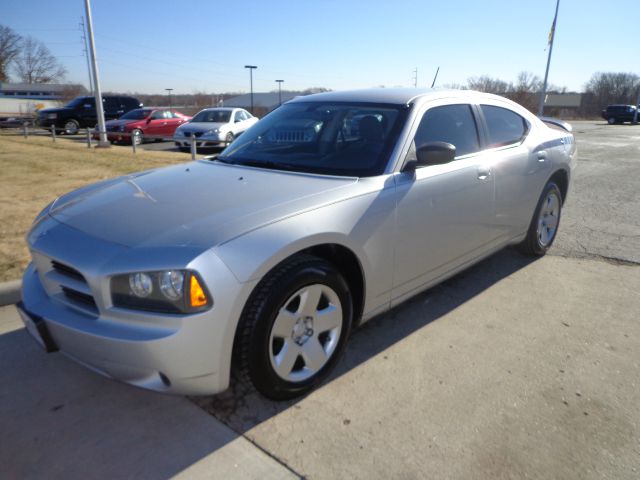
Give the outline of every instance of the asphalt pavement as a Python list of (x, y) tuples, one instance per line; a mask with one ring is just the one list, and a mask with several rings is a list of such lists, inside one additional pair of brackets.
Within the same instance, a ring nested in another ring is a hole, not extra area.
[(555, 245), (546, 257), (534, 261), (507, 249), (356, 330), (335, 373), (322, 387), (296, 402), (273, 403), (236, 385), (223, 395), (190, 399), (163, 396), (120, 385), (87, 371), (58, 354), (46, 355), (38, 350), (19, 323), (13, 307), (0, 308), (0, 432), (5, 434), (0, 460), (5, 477), (51, 478), (164, 477), (176, 475), (221, 478), (312, 478), (565, 479), (640, 479), (640, 267), (640, 194), (640, 126), (606, 125), (602, 122), (574, 122), (580, 158)]

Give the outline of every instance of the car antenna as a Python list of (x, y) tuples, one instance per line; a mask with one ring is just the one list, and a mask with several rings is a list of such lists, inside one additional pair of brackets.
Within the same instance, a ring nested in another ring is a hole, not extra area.
[(439, 68), (441, 67), (438, 66), (432, 83), (431, 88), (434, 88), (435, 83), (439, 72)]

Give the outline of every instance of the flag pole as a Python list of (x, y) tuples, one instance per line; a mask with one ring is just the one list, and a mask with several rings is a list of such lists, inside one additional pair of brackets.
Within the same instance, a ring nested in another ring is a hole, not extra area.
[(549, 71), (554, 39), (559, 7), (560, 0), (557, 1), (554, 18), (549, 36), (549, 51), (544, 80), (543, 87), (540, 95), (538, 113), (539, 117), (543, 116), (547, 85)]

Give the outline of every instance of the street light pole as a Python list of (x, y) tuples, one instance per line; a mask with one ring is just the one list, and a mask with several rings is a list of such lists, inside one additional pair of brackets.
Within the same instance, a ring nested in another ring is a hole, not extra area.
[(250, 109), (252, 114), (254, 114), (254, 109), (253, 92), (253, 88), (252, 73), (253, 69), (257, 69), (258, 67), (254, 65), (246, 65), (243, 67), (249, 69), (250, 73), (250, 87), (251, 109)]
[(80, 25), (82, 32), (82, 39), (84, 47), (84, 52), (87, 64), (88, 73), (89, 79), (90, 92), (93, 96), (94, 93), (93, 82), (91, 71), (91, 66), (89, 56), (89, 48), (87, 42), (87, 38), (84, 21), (84, 19), (81, 15), (81, 20)]
[(164, 89), (168, 92), (169, 102), (169, 111), (173, 110), (172, 109), (172, 104), (171, 93), (173, 90), (173, 88), (166, 88)]
[(99, 76), (93, 30), (91, 11), (90, 0), (85, 0), (85, 5), (87, 24), (87, 29), (89, 40), (91, 60), (93, 72), (95, 89), (94, 94), (98, 124), (99, 136), (98, 147), (109, 147), (110, 143), (107, 138), (105, 123), (104, 113)]
[(284, 83), (284, 80), (280, 80), (282, 79), (278, 80), (274, 80), (278, 83), (279, 91), (279, 106), (282, 105), (281, 92), (281, 86), (283, 81)]
[(554, 18), (549, 36), (549, 50), (547, 63), (544, 80), (543, 87), (540, 96), (539, 103), (538, 114), (541, 118), (543, 116), (547, 85), (550, 64), (553, 47), (554, 40), (560, 0), (557, 0), (556, 8)]

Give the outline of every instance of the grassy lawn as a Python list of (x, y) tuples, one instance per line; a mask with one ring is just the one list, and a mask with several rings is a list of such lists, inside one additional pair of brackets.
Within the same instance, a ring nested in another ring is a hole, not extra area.
[(78, 187), (100, 180), (133, 172), (191, 160), (188, 154), (143, 151), (139, 149), (137, 154), (133, 154), (131, 148), (115, 146), (109, 149), (88, 149), (86, 145), (69, 139), (59, 138), (54, 144), (50, 137), (31, 136), (27, 139), (12, 134), (0, 132), (0, 281), (19, 279), (29, 260), (29, 255), (24, 237), (36, 215), (50, 202), (57, 197)]

